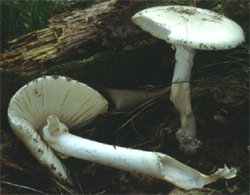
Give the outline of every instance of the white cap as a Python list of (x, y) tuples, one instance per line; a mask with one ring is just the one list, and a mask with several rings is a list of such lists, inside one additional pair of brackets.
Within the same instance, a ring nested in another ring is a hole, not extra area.
[(99, 115), (107, 111), (108, 103), (98, 92), (84, 84), (68, 78), (60, 76), (45, 76), (30, 82), (18, 90), (9, 103), (8, 112), (8, 116), (11, 127), (16, 135), (31, 152), (40, 163), (48, 167), (54, 175), (70, 184), (70, 179), (69, 174), (65, 167), (55, 154), (46, 144), (41, 138), (39, 131), (46, 123), (49, 115), (54, 115), (69, 128), (77, 128), (87, 124), (93, 120)]
[(132, 21), (145, 31), (149, 32), (151, 34), (156, 37), (164, 40), (169, 43), (173, 44), (177, 44), (190, 47), (195, 49), (210, 50), (221, 50), (233, 48), (244, 42), (244, 33), (241, 27), (233, 21), (222, 15), (212, 11), (204, 9), (194, 7), (186, 6), (158, 6), (143, 10), (137, 13), (132, 17)]

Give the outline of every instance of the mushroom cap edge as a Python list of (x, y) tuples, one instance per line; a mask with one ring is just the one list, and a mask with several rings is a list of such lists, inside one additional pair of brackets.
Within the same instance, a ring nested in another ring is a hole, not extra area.
[(132, 21), (145, 31), (158, 38), (164, 40), (169, 43), (174, 44), (178, 44), (196, 49), (205, 50), (223, 50), (230, 49), (236, 47), (245, 41), (244, 33), (241, 27), (236, 23), (230, 19), (222, 15), (217, 13), (210, 10), (204, 9), (188, 6), (182, 6), (175, 5), (171, 6), (159, 6), (148, 8), (138, 12), (132, 17)]

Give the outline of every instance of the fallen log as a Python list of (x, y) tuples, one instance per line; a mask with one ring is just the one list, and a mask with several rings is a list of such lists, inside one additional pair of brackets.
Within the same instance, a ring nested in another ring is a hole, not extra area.
[(144, 33), (135, 26), (132, 23), (130, 19), (134, 13), (146, 7), (158, 4), (163, 2), (155, 2), (151, 1), (144, 3), (133, 1), (106, 1), (101, 3), (95, 4), (85, 9), (69, 11), (56, 15), (49, 20), (48, 28), (46, 28), (32, 32), (17, 38), (9, 42), (11, 49), (0, 55), (1, 59), (0, 66), (0, 70), (14, 70), (24, 75), (34, 75), (42, 72), (57, 64), (89, 56), (97, 52), (110, 48), (114, 49), (128, 47), (139, 47), (139, 43), (144, 45), (156, 42), (155, 39)]

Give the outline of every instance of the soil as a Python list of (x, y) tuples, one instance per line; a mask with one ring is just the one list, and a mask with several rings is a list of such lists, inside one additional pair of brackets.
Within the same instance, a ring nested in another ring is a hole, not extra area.
[[(227, 194), (248, 194), (249, 190), (249, 129), (248, 118), (249, 114), (247, 104), (247, 100), (235, 107), (216, 105), (216, 101), (204, 92), (202, 96), (194, 97), (194, 111), (196, 114), (198, 129), (198, 137), (204, 143), (201, 149), (195, 156), (189, 156), (185, 155), (179, 151), (177, 142), (175, 138), (175, 132), (179, 126), (179, 119), (178, 114), (172, 104), (166, 97), (162, 97), (147, 103), (129, 112), (122, 112), (110, 111), (96, 120), (94, 124), (90, 125), (83, 129), (74, 131), (74, 133), (84, 137), (106, 143), (152, 151), (158, 151), (169, 155), (206, 174), (209, 174), (222, 167), (226, 164), (237, 168), (238, 174), (236, 178), (228, 180), (222, 180), (210, 185), (206, 186), (206, 189), (195, 191), (181, 191), (182, 193)], [(1, 194), (31, 194), (46, 193), (55, 194), (60, 193), (77, 194), (81, 193), (88, 194), (167, 194), (171, 192), (174, 194), (178, 194), (174, 186), (166, 182), (134, 173), (125, 172), (97, 164), (71, 158), (63, 160), (71, 172), (73, 177), (75, 186), (69, 186), (62, 184), (55, 180), (45, 168), (40, 166), (21, 143), (16, 139), (5, 120), (4, 119), (1, 134), (1, 178), (2, 182), (1, 187)]]

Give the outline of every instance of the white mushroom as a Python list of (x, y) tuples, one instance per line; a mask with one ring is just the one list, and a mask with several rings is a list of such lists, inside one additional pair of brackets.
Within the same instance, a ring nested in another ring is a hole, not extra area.
[(181, 120), (181, 128), (177, 131), (176, 136), (182, 150), (188, 153), (195, 153), (201, 144), (201, 142), (196, 138), (197, 134), (195, 118), (191, 106), (190, 87), (191, 69), (193, 65), (193, 60), (195, 53), (195, 49), (206, 50), (223, 50), (236, 47), (244, 41), (244, 33), (241, 27), (233, 21), (224, 16), (209, 10), (186, 6), (159, 6), (143, 10), (137, 13), (132, 17), (132, 21), (145, 31), (156, 37), (164, 40), (169, 43), (171, 43), (176, 50), (175, 59), (176, 60), (174, 74), (172, 80), (171, 94), (170, 98), (179, 112)]
[(47, 124), (43, 129), (43, 137), (49, 145), (63, 157), (69, 156), (102, 164), (119, 169), (143, 174), (167, 181), (183, 189), (202, 188), (203, 186), (214, 182), (221, 178), (228, 179), (235, 177), (237, 172), (235, 168), (230, 169), (225, 165), (223, 169), (219, 169), (214, 173), (210, 175), (205, 175), (194, 169), (182, 163), (167, 155), (157, 152), (151, 152), (105, 144), (93, 141), (76, 136), (68, 132), (68, 128), (58, 120), (58, 118), (54, 115), (48, 116)]
[(54, 77), (50, 76), (45, 76), (29, 83), (20, 89), (13, 97), (10, 102), (8, 110), (8, 114), (10, 125), (17, 136), (26, 146), (42, 165), (47, 166), (58, 178), (72, 184), (69, 173), (56, 154), (63, 158), (69, 156), (95, 162), (120, 169), (144, 174), (167, 181), (183, 189), (200, 188), (221, 178), (229, 179), (235, 177), (237, 170), (234, 168), (229, 169), (226, 166), (211, 175), (207, 176), (164, 154), (156, 152), (151, 152), (126, 148), (100, 143), (82, 138), (69, 133), (68, 128), (78, 128), (88, 123), (107, 110), (107, 102), (99, 93), (87, 86), (79, 82), (63, 77), (58, 76)]
[(70, 175), (66, 168), (50, 147), (47, 145), (41, 137), (39, 131), (46, 123), (48, 116), (55, 115), (66, 125), (70, 128), (77, 128), (87, 124), (94, 120), (99, 115), (107, 111), (107, 101), (96, 91), (82, 83), (76, 81), (62, 76), (45, 76), (32, 81), (18, 90), (9, 103), (8, 112), (8, 118), (12, 129), (16, 135), (30, 151), (37, 160), (43, 165), (47, 166), (56, 177), (69, 183), (71, 183)]

